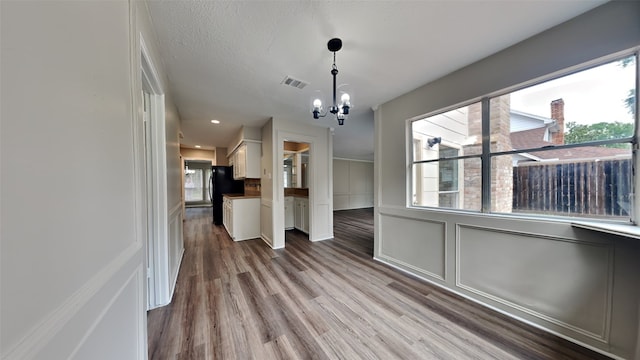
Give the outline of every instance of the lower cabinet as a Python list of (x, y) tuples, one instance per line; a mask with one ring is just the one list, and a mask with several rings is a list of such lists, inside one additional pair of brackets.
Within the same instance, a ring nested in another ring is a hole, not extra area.
[(228, 233), (230, 234), (233, 239), (232, 233), (233, 235), (233, 222), (231, 221), (232, 217), (232, 206), (231, 201), (230, 199), (225, 197), (223, 201), (223, 224)]
[(290, 196), (286, 196), (284, 204), (285, 204), (285, 230), (290, 230), (294, 228), (294, 223), (295, 225), (294, 218), (294, 197)]
[(308, 234), (309, 232), (309, 217), (308, 202), (308, 198), (294, 197), (294, 227), (299, 230)]
[(260, 198), (233, 198), (225, 197), (223, 204), (223, 223), (231, 238), (236, 241), (258, 238), (260, 237)]

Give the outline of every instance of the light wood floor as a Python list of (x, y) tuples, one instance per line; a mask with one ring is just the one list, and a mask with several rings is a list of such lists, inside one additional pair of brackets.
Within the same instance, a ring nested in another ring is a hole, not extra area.
[(310, 243), (302, 233), (295, 231), (287, 232), (285, 249), (273, 251), (261, 240), (233, 242), (222, 227), (211, 224), (210, 210), (188, 208), (185, 229), (185, 252), (173, 300), (168, 306), (150, 311), (148, 315), (149, 359), (606, 359), (608, 358), (508, 318), (373, 261), (373, 210), (340, 211), (335, 213), (335, 239), (316, 243)]

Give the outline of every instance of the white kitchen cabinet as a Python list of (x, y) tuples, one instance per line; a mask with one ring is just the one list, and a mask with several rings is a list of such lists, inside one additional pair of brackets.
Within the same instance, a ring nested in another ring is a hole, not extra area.
[(233, 163), (234, 173), (234, 179), (254, 178), (255, 179), (260, 178), (261, 156), (261, 142), (251, 142), (245, 141), (235, 150), (231, 156), (231, 162)]
[(224, 197), (223, 204), (223, 224), (225, 228), (230, 235), (233, 233), (233, 222), (231, 221), (232, 217), (232, 207), (230, 198)]
[(285, 204), (285, 230), (289, 230), (294, 228), (294, 206), (295, 208), (294, 201), (294, 197), (290, 196), (286, 196), (284, 204)]
[(294, 224), (295, 228), (305, 233), (309, 234), (309, 216), (308, 203), (309, 203), (307, 198), (295, 197), (294, 202), (295, 209), (294, 210)]
[(234, 179), (242, 179), (246, 178), (246, 145), (241, 145), (234, 154), (235, 161), (234, 162)]
[(227, 231), (232, 239), (236, 241), (258, 238), (260, 237), (260, 198), (254, 197), (224, 197), (223, 222)]

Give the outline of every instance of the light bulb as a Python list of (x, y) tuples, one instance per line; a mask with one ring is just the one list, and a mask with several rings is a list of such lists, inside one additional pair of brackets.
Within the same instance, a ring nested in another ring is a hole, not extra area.
[(322, 103), (320, 99), (316, 99), (313, 101), (313, 105), (314, 109), (319, 110), (321, 108), (322, 104)]
[(341, 97), (341, 101), (346, 104), (348, 104), (350, 100), (350, 98), (349, 94), (345, 93), (343, 93)]

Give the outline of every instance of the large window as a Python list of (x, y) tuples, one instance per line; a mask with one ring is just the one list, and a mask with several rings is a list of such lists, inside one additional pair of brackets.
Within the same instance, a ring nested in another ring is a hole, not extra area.
[(412, 177), (412, 204), (416, 206), (438, 207), (471, 210), (481, 210), (480, 196), (481, 188), (480, 172), (481, 168), (481, 136), (477, 136), (474, 132), (474, 128), (481, 129), (480, 115), (481, 103), (476, 103), (471, 105), (459, 108), (420, 120), (412, 122), (413, 152)]
[(479, 102), (412, 122), (412, 205), (501, 213), (513, 213), (629, 220), (631, 216), (633, 187), (632, 146), (635, 140), (637, 111), (637, 59), (634, 55), (498, 96), (486, 98)]
[(210, 204), (209, 186), (211, 171), (211, 163), (206, 161), (185, 161), (184, 180), (185, 201), (187, 205), (199, 205)]

